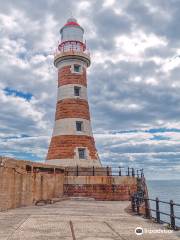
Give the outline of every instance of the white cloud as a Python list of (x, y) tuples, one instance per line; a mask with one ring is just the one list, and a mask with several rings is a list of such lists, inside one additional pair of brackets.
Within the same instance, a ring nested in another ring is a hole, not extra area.
[(165, 72), (169, 72), (174, 69), (178, 67), (180, 67), (180, 56), (177, 56), (171, 59), (168, 59), (162, 66), (161, 70)]
[[(77, 5), (79, 6), (77, 6), (79, 10), (85, 10), (91, 6), (90, 2), (88, 1), (82, 1)], [(73, 15), (73, 12), (72, 13)]]
[(147, 84), (154, 86), (158, 85), (158, 83), (157, 79), (151, 78), (147, 78), (145, 82)]
[(121, 51), (128, 56), (135, 57), (135, 58), (139, 57), (143, 56), (142, 55), (148, 48), (160, 46), (165, 46), (167, 45), (167, 41), (161, 37), (161, 38), (152, 33), (148, 34), (140, 30), (139, 31), (135, 31), (129, 36), (121, 34), (120, 36), (115, 37), (115, 43), (117, 48)]
[(114, 5), (115, 1), (116, 0), (104, 0), (103, 7), (109, 7)]
[[(38, 108), (30, 102), (29, 102), (24, 99), (20, 97), (12, 96), (7, 96), (1, 89), (0, 94), (0, 100), (1, 110), (2, 112), (11, 113), (17, 117), (21, 118), (25, 120), (27, 119), (32, 120), (35, 124), (39, 125), (36, 127), (40, 128), (44, 128), (45, 130), (45, 123), (43, 120), (44, 113), (42, 111), (38, 110)], [(1, 116), (2, 118), (2, 114), (1, 112)], [(12, 118), (11, 115), (10, 118)]]

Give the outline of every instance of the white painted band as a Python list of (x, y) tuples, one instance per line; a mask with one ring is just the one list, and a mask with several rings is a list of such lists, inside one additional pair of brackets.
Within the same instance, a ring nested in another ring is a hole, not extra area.
[(57, 66), (58, 69), (62, 68), (62, 67), (71, 65), (76, 64), (80, 65), (86, 68), (87, 68), (87, 64), (83, 61), (79, 60), (75, 60), (71, 59), (73, 60), (65, 60), (58, 63)]
[[(87, 89), (86, 87), (79, 84), (69, 84), (61, 86), (58, 88), (57, 99), (58, 101), (63, 99), (72, 98), (78, 98), (87, 100), (88, 96), (87, 98)], [(74, 91), (74, 87), (77, 87), (75, 86), (80, 87), (80, 96), (75, 96)]]
[(85, 167), (90, 167), (94, 166), (96, 167), (100, 167), (102, 166), (99, 160), (100, 159), (94, 160), (88, 160), (84, 159), (86, 160), (76, 159), (54, 159), (50, 160), (46, 160), (45, 162), (46, 164), (59, 166), (66, 167), (71, 167), (75, 166), (74, 167), (78, 165), (78, 166)]
[[(53, 131), (53, 136), (68, 135), (80, 135), (93, 136), (92, 131), (91, 125), (90, 121), (85, 119), (79, 118), (67, 118), (63, 119), (60, 119), (55, 121), (55, 123)], [(77, 131), (76, 128), (76, 121), (81, 121), (82, 123), (82, 131)]]

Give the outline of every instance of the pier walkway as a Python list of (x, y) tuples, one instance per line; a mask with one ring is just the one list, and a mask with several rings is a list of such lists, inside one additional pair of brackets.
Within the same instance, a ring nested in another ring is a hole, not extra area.
[(119, 240), (129, 240), (144, 239), (151, 240), (156, 239), (161, 240), (176, 240), (180, 239), (180, 234), (178, 237), (179, 232), (165, 233), (145, 233), (139, 237), (135, 233), (135, 227), (142, 227), (144, 231), (163, 230), (163, 226), (137, 216), (131, 216), (123, 210), (129, 205), (129, 202), (114, 202), (108, 201), (78, 200), (72, 199), (74, 200), (67, 200), (43, 206), (32, 206), (15, 209), (0, 213), (0, 240), (76, 240), (112, 240), (110, 239)]

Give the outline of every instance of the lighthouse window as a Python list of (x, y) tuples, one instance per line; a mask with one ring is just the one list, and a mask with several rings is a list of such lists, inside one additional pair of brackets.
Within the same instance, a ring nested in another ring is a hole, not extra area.
[(78, 148), (79, 159), (85, 159), (86, 157), (86, 153), (85, 149), (82, 148)]
[(83, 122), (81, 121), (76, 121), (76, 130), (79, 131), (83, 131)]
[(75, 64), (74, 67), (74, 72), (78, 73), (81, 72), (81, 65), (79, 65)]
[(80, 96), (80, 91), (81, 87), (75, 86), (74, 89), (74, 95), (76, 96)]

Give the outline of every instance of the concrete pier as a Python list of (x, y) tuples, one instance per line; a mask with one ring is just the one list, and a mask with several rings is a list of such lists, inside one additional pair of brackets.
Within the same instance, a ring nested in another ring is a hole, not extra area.
[(118, 201), (94, 201), (90, 199), (83, 200), (71, 199), (52, 204), (41, 206), (31, 206), (14, 209), (4, 212), (0, 212), (0, 240), (35, 240), (33, 239), (42, 240), (86, 240), (108, 240), (112, 239), (117, 240), (129, 240), (144, 239), (151, 240), (155, 239), (164, 240), (176, 240), (180, 239), (180, 232), (164, 233), (145, 233), (139, 237), (135, 233), (136, 227), (142, 227), (144, 231), (149, 230), (153, 231), (156, 230), (165, 230), (163, 226), (137, 216), (132, 216), (125, 211), (130, 203), (126, 201), (122, 202)]

